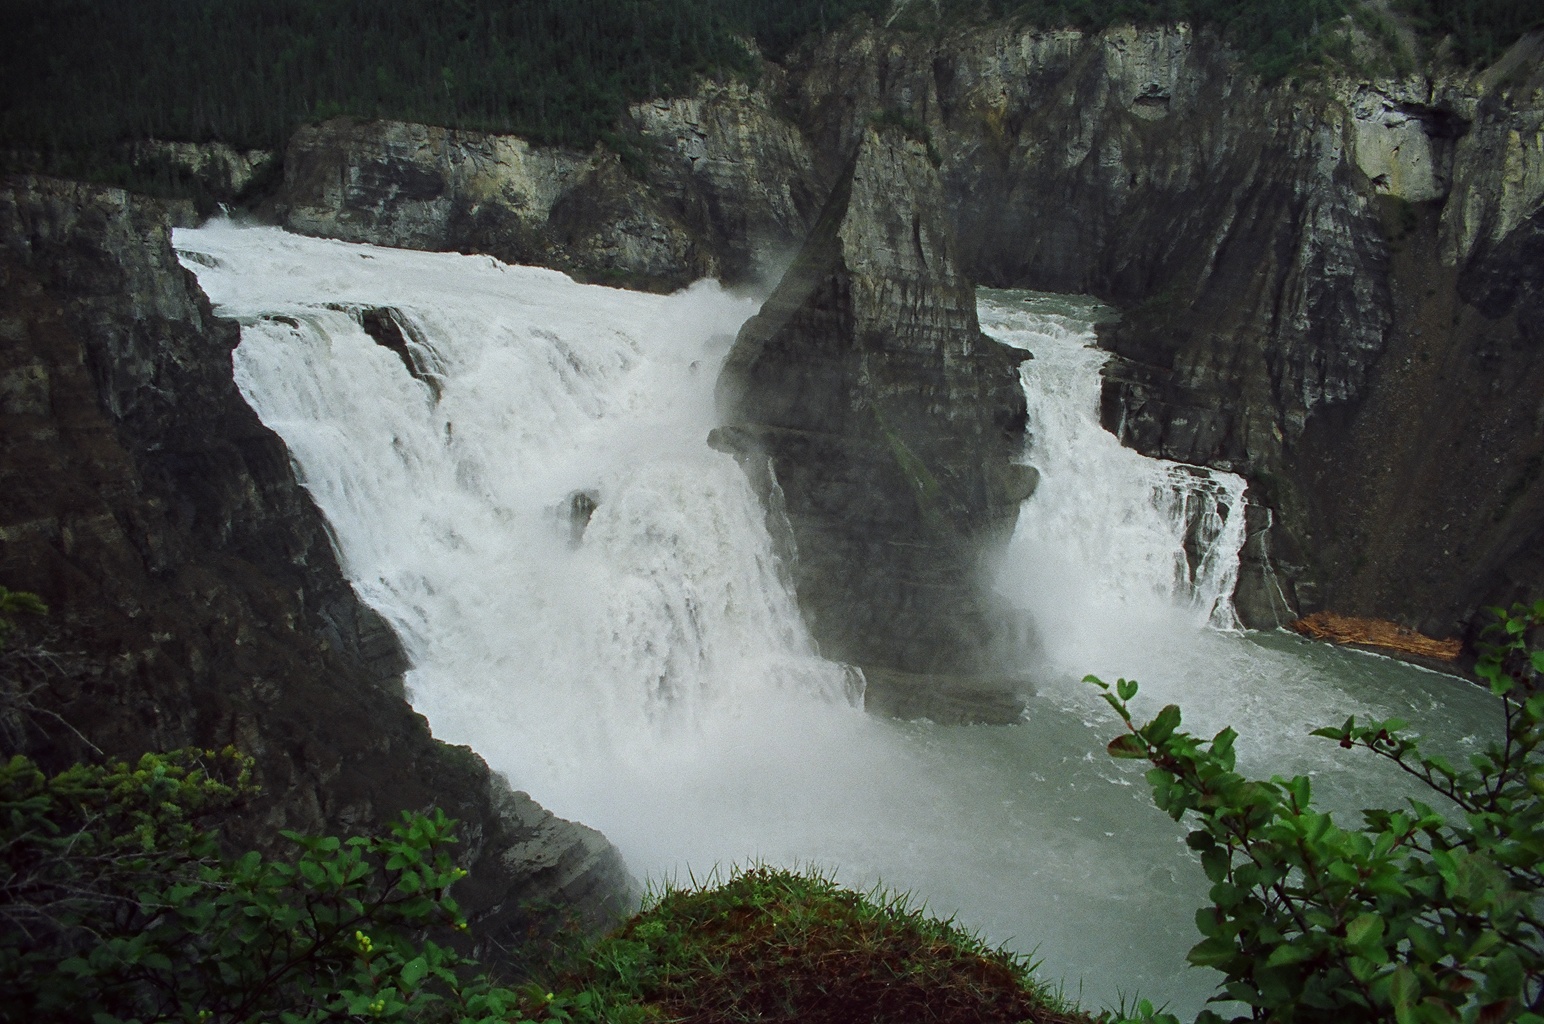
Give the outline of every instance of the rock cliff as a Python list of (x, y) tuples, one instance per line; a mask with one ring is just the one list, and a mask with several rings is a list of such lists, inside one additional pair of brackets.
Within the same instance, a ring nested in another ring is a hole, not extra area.
[[(995, 24), (919, 35), (857, 24), (768, 67), (757, 87), (705, 84), (696, 96), (640, 106), (630, 115), (628, 160), (593, 153), (551, 202), (529, 200), (526, 228), (538, 241), (509, 249), (519, 230), (461, 233), (447, 216), (443, 233), (405, 244), (480, 248), (605, 278), (668, 285), (703, 271), (752, 278), (801, 238), (865, 132), (876, 123), (900, 125), (935, 158), (962, 273), (980, 284), (1090, 292), (1122, 308), (1125, 318), (1100, 336), (1118, 356), (1107, 373), (1106, 424), (1143, 452), (1239, 471), (1251, 480), (1250, 540), (1238, 598), (1247, 622), (1266, 626), (1317, 608), (1392, 619), (1441, 635), (1468, 628), (1481, 605), (1544, 593), (1544, 491), (1539, 483), (1539, 309), (1544, 162), (1540, 35), (1525, 38), (1494, 67), (1477, 73), (1440, 65), (1402, 76), (1329, 71), (1268, 84), (1249, 75), (1221, 39), (1180, 26), (1112, 29), (1096, 35)], [(305, 138), (296, 138), (288, 202), (331, 212), (295, 226), (382, 242), (398, 237), (387, 231), (333, 227), (361, 170), (306, 177)], [(340, 141), (332, 163), (360, 169), (386, 148)], [(393, 181), (429, 158), (392, 156), (379, 177)], [(467, 207), (477, 189), (455, 184), (439, 202)], [(380, 208), (408, 207), (381, 191)]]
[(739, 281), (776, 271), (801, 242), (827, 189), (815, 177), (807, 145), (797, 127), (773, 114), (767, 91), (708, 82), (690, 97), (638, 105), (629, 113), (630, 131), (616, 153), (601, 146), (589, 153), (529, 145), (518, 138), (391, 122), (331, 121), (297, 131), (285, 158), (285, 183), (275, 209), (285, 226), (302, 233), (411, 248), (485, 252), (510, 262), (551, 266), (588, 281), (654, 288), (675, 288), (708, 275)]
[(0, 185), (0, 512), (0, 582), (42, 595), (52, 611), (41, 623), (25, 623), (28, 641), (58, 653), (8, 682), (0, 717), (8, 746), (57, 767), (96, 749), (117, 756), (187, 745), (234, 746), (255, 756), (264, 795), (226, 826), (234, 845), (272, 844), (276, 828), (338, 833), (379, 828), (402, 810), (439, 805), (460, 821), (461, 855), (471, 874), (456, 891), (486, 952), (509, 948), (570, 914), (591, 927), (618, 911), (630, 884), (617, 852), (596, 832), (555, 818), (502, 781), (471, 750), (439, 744), (403, 698), (403, 651), (383, 621), (358, 601), (338, 570), (324, 522), (296, 480), (282, 442), (256, 420), (232, 382), (230, 352), (239, 339), (236, 325), (215, 318), (193, 279), (176, 261), (162, 208), (117, 190), (32, 178), (11, 178)]
[[(1538, 595), (1544, 580), (1537, 571), (1544, 505), (1537, 469), (1541, 445), (1537, 404), (1544, 362), (1528, 338), (1538, 320), (1528, 312), (1541, 262), (1523, 257), (1540, 203), (1540, 175), (1526, 142), (1540, 131), (1537, 38), (1485, 75), (1370, 82), (1333, 79), (1270, 90), (1236, 88), (1229, 112), (1254, 110), (1233, 129), (1211, 112), (1169, 109), (1170, 150), (1123, 161), (1104, 176), (1139, 183), (1141, 169), (1184, 167), (1186, 153), (1199, 154), (1183, 214), (1130, 237), (1173, 237), (1181, 248), (1156, 259), (1117, 239), (1106, 250), (1147, 285), (1129, 291), (1117, 275), (1091, 285), (1129, 307), (1125, 322), (1102, 337), (1123, 359), (1108, 372), (1105, 421), (1130, 444), (1165, 457), (1235, 469), (1252, 480), (1254, 499), (1272, 510), (1276, 583), (1304, 612), (1321, 608), (1399, 620), (1438, 636), (1471, 631), (1481, 606)], [(1123, 200), (1127, 209), (1176, 209), (1187, 197), (1150, 186)], [(1246, 600), (1240, 607), (1258, 625), (1279, 620)], [(1189, 78), (1201, 78), (1218, 60), (1192, 57)]]
[(824, 654), (863, 666), (876, 696), (903, 674), (990, 674), (996, 628), (975, 571), (1011, 534), (1019, 504), (1028, 493), (1029, 471), (1011, 461), (1022, 449), (1025, 407), (1015, 367), (1024, 357), (980, 334), (973, 287), (960, 271), (951, 235), (942, 219), (942, 185), (922, 143), (893, 130), (865, 132), (804, 247), (759, 313), (743, 326), (719, 378), (720, 442), (749, 457), (765, 456), (780, 495), (795, 547), (790, 566), (801, 605)]
[(1219, 39), (1178, 27), (1082, 33), (1010, 30), (995, 26), (931, 40), (860, 28), (829, 39), (790, 72), (796, 116), (810, 128), (817, 154), (837, 151), (873, 117), (903, 118), (925, 132), (938, 158), (965, 268), (981, 283), (1091, 292), (1123, 308), (1126, 317), (1100, 337), (1119, 357), (1107, 371), (1106, 425), (1147, 453), (1239, 471), (1251, 480), (1250, 537), (1238, 599), (1249, 624), (1270, 626), (1315, 607), (1397, 619), (1442, 636), (1470, 628), (1480, 605), (1544, 593), (1538, 541), (1544, 525), (1544, 486), (1538, 483), (1540, 350), (1528, 340), (1537, 323), (1540, 151), (1540, 37), (1525, 39), (1494, 68), (1476, 76), (1449, 69), (1399, 80), (1333, 76), (1265, 84), (1249, 77)]
[(131, 142), (122, 147), (123, 158), (138, 178), (179, 184), (181, 192), (192, 193), (197, 207), (195, 218), (201, 219), (217, 213), (219, 204), (238, 204), (249, 200), (272, 184), (279, 170), (279, 153), (270, 150), (256, 149), (240, 150), (221, 142), (199, 143), (176, 142), (150, 139)]

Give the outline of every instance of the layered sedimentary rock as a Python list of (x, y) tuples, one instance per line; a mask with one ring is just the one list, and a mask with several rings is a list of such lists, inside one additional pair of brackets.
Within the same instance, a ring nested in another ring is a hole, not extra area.
[(814, 154), (802, 126), (789, 120), (778, 102), (785, 88), (783, 69), (765, 64), (755, 90), (742, 83), (703, 83), (691, 96), (640, 104), (631, 109), (630, 120), (647, 158), (639, 173), (652, 191), (661, 194), (704, 251), (710, 251), (721, 276), (732, 282), (749, 281), (771, 287), (803, 242), (829, 191), (830, 177), (817, 173)]
[[(1279, 137), (1302, 140), (1304, 161), (1262, 211), (1279, 225), (1272, 244), (1250, 246), (1233, 216), (1215, 218), (1228, 229), (1200, 251), (1206, 260), (1136, 307), (1106, 340), (1127, 361), (1111, 369), (1106, 422), (1147, 452), (1238, 469), (1254, 482), (1256, 499), (1272, 507), (1278, 584), (1306, 611), (1318, 608), (1395, 619), (1440, 637), (1474, 629), (1480, 607), (1539, 595), (1544, 584), (1539, 551), (1544, 522), (1538, 395), (1544, 392), (1544, 353), (1530, 340), (1540, 316), (1529, 304), (1544, 271), (1535, 228), (1544, 188), (1537, 38), (1485, 75), (1304, 86), (1296, 105), (1318, 119), (1313, 134), (1291, 124), (1275, 128)], [(1237, 180), (1250, 190), (1263, 183), (1256, 173)]]
[(897, 131), (867, 131), (861, 139), (803, 249), (763, 307), (741, 330), (719, 378), (718, 397), (723, 422), (715, 442), (771, 465), (762, 490), (777, 493), (796, 546), (790, 565), (800, 604), (824, 654), (863, 666), (878, 702), (888, 682), (903, 688), (911, 675), (990, 674), (998, 631), (977, 570), (1010, 535), (1031, 471), (1012, 462), (1022, 447), (1025, 406), (1015, 367), (1024, 357), (980, 334), (973, 287), (962, 274), (941, 211), (941, 185), (923, 144)]
[(123, 156), (139, 177), (152, 179), (161, 178), (182, 182), (184, 190), (197, 194), (205, 208), (198, 212), (206, 216), (215, 212), (217, 203), (231, 204), (241, 202), (263, 187), (279, 170), (280, 156), (276, 151), (261, 149), (240, 150), (221, 142), (195, 143), (152, 140), (133, 141), (123, 147)]
[(504, 948), (570, 914), (593, 927), (618, 910), (630, 884), (618, 854), (597, 832), (555, 818), (502, 781), (471, 750), (439, 744), (403, 698), (403, 652), (384, 621), (359, 602), (341, 575), (321, 516), (297, 483), (283, 444), (248, 408), (232, 382), (230, 352), (239, 339), (236, 325), (215, 318), (193, 279), (176, 261), (161, 208), (114, 189), (16, 177), (0, 186), (0, 507), (0, 584), (44, 596), (51, 614), (22, 624), (24, 641), (60, 653), (61, 661), (33, 664), (30, 697), (8, 684), (0, 712), (7, 747), (57, 767), (98, 750), (117, 757), (187, 745), (236, 747), (254, 756), (264, 795), (226, 824), (234, 846), (273, 845), (279, 828), (336, 833), (379, 829), (403, 810), (440, 806), (461, 821), (459, 854), (472, 874), (456, 889), (485, 950)]
[[(1124, 359), (1112, 368), (1106, 424), (1147, 453), (1244, 472), (1264, 463), (1316, 408), (1354, 395), (1381, 351), (1389, 313), (1386, 254), (1346, 153), (1344, 112), (1287, 88), (1263, 89), (1246, 78), (1218, 40), (1179, 28), (1114, 29), (1092, 38), (1076, 31), (972, 31), (934, 44), (871, 31), (829, 41), (797, 79), (803, 110), (835, 146), (878, 112), (921, 124), (940, 156), (951, 217), (964, 243), (962, 260), (982, 283), (1093, 293), (1125, 309), (1125, 322), (1100, 334)], [(1283, 554), (1278, 530), (1257, 534), (1251, 568), (1273, 573)], [(1290, 614), (1292, 584), (1250, 573), (1242, 580), (1246, 593), (1286, 593), (1275, 614)], [(1194, 388), (1183, 403), (1163, 404), (1157, 397), (1179, 380)], [(1270, 612), (1269, 602), (1246, 602), (1246, 611)]]
[(825, 191), (815, 178), (808, 148), (797, 128), (772, 114), (768, 93), (737, 83), (706, 83), (693, 96), (640, 104), (629, 113), (632, 135), (619, 154), (600, 146), (588, 153), (531, 145), (520, 138), (392, 122), (338, 119), (299, 130), (287, 148), (284, 185), (275, 210), (287, 227), (303, 233), (412, 248), (490, 253), (508, 261), (555, 267), (584, 280), (656, 288), (678, 287), (707, 275), (742, 281), (775, 271), (801, 241)]

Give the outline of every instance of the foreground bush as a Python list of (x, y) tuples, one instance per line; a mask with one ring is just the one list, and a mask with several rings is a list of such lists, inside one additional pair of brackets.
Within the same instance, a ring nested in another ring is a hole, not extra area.
[(426, 934), (431, 927), (466, 928), (447, 890), (463, 873), (448, 857), (452, 823), (441, 814), (406, 816), (383, 837), (341, 840), (284, 833), (295, 845), (294, 861), (223, 857), (206, 819), (251, 795), (250, 760), (229, 749), (146, 755), (135, 764), (79, 765), (50, 778), (24, 757), (13, 758), (0, 769), (0, 1020), (310, 1022), (351, 1020), (440, 1021), (720, 1022), (747, 1021), (846, 1024), (893, 1022), (1076, 1024), (1089, 1021), (1035, 983), (1027, 962), (908, 905), (904, 897), (851, 892), (822, 876), (761, 867), (734, 874), (721, 886), (666, 892), (612, 936), (574, 951), (545, 987), (502, 988)]
[(441, 814), (406, 816), (384, 836), (341, 840), (284, 833), (295, 845), (294, 861), (266, 860), (254, 852), (235, 859), (220, 856), (215, 833), (202, 822), (251, 794), (250, 760), (231, 750), (147, 754), (135, 764), (79, 765), (50, 778), (21, 756), (0, 767), (0, 1020), (187, 1021), (313, 1021), (359, 1019), (520, 1020), (518, 995), (471, 976), (458, 954), (424, 937), (428, 927), (465, 928), (446, 889), (464, 873), (448, 858), (452, 822)]
[[(763, 868), (734, 873), (721, 887), (666, 891), (610, 938), (574, 949), (551, 971), (554, 992), (533, 983), (514, 990), (492, 983), (476, 964), (429, 937), (467, 929), (448, 888), (465, 873), (450, 860), (453, 822), (442, 814), (406, 815), (383, 836), (342, 840), (283, 833), (295, 847), (290, 860), (223, 855), (213, 823), (256, 793), (251, 759), (229, 749), (146, 754), (138, 761), (77, 765), (51, 778), (25, 756), (0, 763), (0, 1021), (320, 1022), (324, 1021), (503, 1022), (550, 1021), (607, 1024), (740, 1021), (919, 1022), (1074, 1024), (1085, 1021), (1032, 981), (1025, 961), (909, 906), (904, 898), (846, 891), (822, 876)], [(36, 597), (0, 588), (0, 654), (6, 653), (12, 615), (46, 613)], [(0, 660), (0, 692), (23, 697)], [(23, 699), (4, 706), (16, 711), (37, 711)]]
[(1081, 1024), (1088, 1021), (1035, 983), (1024, 960), (908, 906), (904, 898), (851, 892), (818, 875), (755, 867), (711, 888), (668, 891), (611, 937), (573, 952), (551, 987), (502, 988), (424, 933), (432, 926), (465, 927), (446, 889), (463, 874), (448, 858), (451, 823), (442, 814), (406, 816), (384, 837), (341, 840), (285, 834), (297, 847), (294, 862), (222, 857), (204, 816), (230, 808), (251, 792), (249, 760), (229, 750), (147, 755), (136, 764), (78, 765), (50, 779), (21, 756), (0, 767), (0, 920), (0, 1020), (189, 1021), (476, 1021), (685, 1022), (774, 1021), (843, 1024), (893, 1022)]
[[(1544, 758), (1544, 652), (1529, 645), (1529, 633), (1544, 625), (1544, 602), (1503, 615), (1476, 670), (1497, 697), (1505, 736), (1461, 770), (1440, 757), (1423, 755), (1401, 720), (1357, 724), (1356, 719), (1313, 733), (1389, 760), (1441, 797), (1441, 809), (1413, 799), (1405, 810), (1367, 810), (1361, 828), (1343, 829), (1312, 806), (1309, 778), (1249, 780), (1234, 772), (1236, 733), (1229, 727), (1207, 742), (1179, 730), (1180, 709), (1170, 704), (1144, 725), (1135, 724), (1127, 703), (1137, 694), (1137, 683), (1121, 679), (1113, 689), (1089, 676), (1130, 729), (1108, 745), (1112, 756), (1148, 760), (1155, 802), (1174, 818), (1194, 825), (1188, 839), (1212, 884), (1211, 905), (1196, 914), (1203, 940), (1188, 953), (1191, 964), (1216, 968), (1226, 977), (1216, 1000), (1237, 1000), (1250, 1010), (1235, 1021), (1431, 1024), (1456, 1022), (1544, 1024)], [(1173, 1022), (1144, 1006), (1142, 1017)], [(1222, 1020), (1209, 1010), (1198, 1019), (1204, 1024)]]

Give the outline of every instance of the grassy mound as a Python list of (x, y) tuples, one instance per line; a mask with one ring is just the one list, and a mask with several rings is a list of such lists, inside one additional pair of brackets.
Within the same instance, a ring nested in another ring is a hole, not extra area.
[(906, 897), (875, 892), (864, 895), (842, 888), (826, 877), (766, 867), (735, 871), (725, 884), (669, 892), (585, 954), (585, 964), (560, 979), (562, 989), (589, 991), (613, 1008), (632, 1007), (638, 1019), (707, 1024), (754, 1021), (811, 1024), (860, 1024), (886, 1022), (1085, 1024), (1092, 1021), (1032, 978), (1032, 965), (1016, 954), (988, 946), (980, 938), (910, 906)]

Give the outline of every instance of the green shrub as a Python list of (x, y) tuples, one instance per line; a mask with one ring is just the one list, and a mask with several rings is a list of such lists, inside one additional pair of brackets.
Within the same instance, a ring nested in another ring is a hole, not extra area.
[[(1501, 615), (1476, 670), (1497, 697), (1505, 722), (1505, 737), (1460, 769), (1440, 757), (1423, 755), (1402, 721), (1347, 722), (1313, 734), (1386, 758), (1441, 797), (1449, 814), (1413, 799), (1406, 810), (1367, 810), (1360, 828), (1344, 829), (1313, 807), (1309, 778), (1249, 780), (1234, 771), (1236, 733), (1229, 727), (1207, 742), (1180, 730), (1180, 709), (1170, 704), (1144, 725), (1135, 724), (1128, 705), (1138, 684), (1120, 679), (1113, 688), (1090, 676), (1130, 730), (1108, 744), (1112, 756), (1146, 760), (1157, 806), (1194, 826), (1188, 838), (1210, 880), (1212, 905), (1196, 914), (1202, 940), (1189, 952), (1190, 963), (1220, 970), (1225, 979), (1215, 1000), (1237, 1000), (1250, 1010), (1236, 1021), (1432, 1024), (1443, 1021), (1544, 1023), (1544, 801), (1544, 692), (1544, 652), (1530, 647), (1528, 634), (1544, 625), (1544, 602)], [(1143, 1006), (1142, 1019), (1174, 1021)], [(1206, 1010), (1200, 1022), (1222, 1019)]]
[(79, 765), (50, 778), (23, 756), (0, 766), (0, 989), (0, 1020), (189, 1021), (311, 1021), (360, 1019), (523, 1020), (519, 995), (471, 974), (469, 961), (424, 936), (429, 927), (465, 928), (447, 888), (464, 874), (448, 857), (453, 823), (442, 814), (404, 816), (385, 836), (343, 840), (284, 833), (297, 847), (294, 861), (267, 860), (255, 852), (233, 859), (221, 855), (207, 816), (233, 807), (253, 792), (250, 760), (229, 749), (147, 754), (134, 764)]
[(12, 591), (0, 585), (0, 648), (5, 645), (14, 627), (9, 616), (19, 613), (39, 615), (46, 613), (46, 607), (36, 595), (28, 592)]

